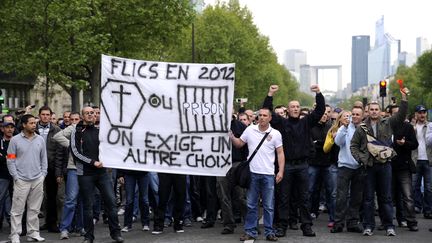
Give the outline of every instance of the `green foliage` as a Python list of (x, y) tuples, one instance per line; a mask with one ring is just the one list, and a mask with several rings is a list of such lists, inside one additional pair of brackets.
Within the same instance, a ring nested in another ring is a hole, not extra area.
[[(281, 87), (275, 98), (275, 104), (287, 104), (290, 99), (294, 99), (297, 95), (298, 86), (296, 82), (282, 65), (278, 64), (276, 55), (270, 46), (268, 38), (259, 33), (258, 29), (254, 23), (250, 11), (246, 8), (241, 8), (237, 1), (230, 1), (227, 3), (219, 3), (215, 6), (210, 6), (205, 9), (202, 14), (197, 16), (194, 22), (195, 40), (195, 61), (201, 63), (236, 63), (236, 71), (235, 97), (248, 97), (248, 102), (247, 107), (256, 109), (260, 107), (270, 85), (277, 84)], [(170, 60), (180, 62), (192, 62), (191, 37), (192, 29), (186, 29), (183, 34), (183, 39), (173, 51)]]
[[(167, 0), (163, 1), (155, 0), (91, 0), (5, 0), (0, 2), (0, 46), (2, 46), (1, 59), (6, 61), (0, 63), (0, 70), (7, 72), (14, 72), (20, 75), (43, 75), (61, 85), (68, 91), (73, 87), (79, 89), (87, 87), (97, 89), (99, 81), (100, 58), (101, 54), (106, 54), (131, 58), (159, 60), (165, 60), (169, 47), (177, 44), (181, 37), (181, 32), (185, 27), (190, 25), (194, 15), (193, 11), (188, 0)], [(93, 102), (98, 103), (98, 97), (94, 97)], [(92, 94), (98, 94), (98, 90), (93, 90)]]
[[(345, 110), (351, 110), (354, 105), (355, 102), (358, 101), (362, 101), (363, 99), (363, 97), (361, 96), (352, 96), (350, 99), (342, 101), (336, 106), (339, 107)], [(365, 105), (367, 104), (362, 104)]]
[(420, 71), (420, 67), (424, 68), (424, 63), (427, 63), (427, 58), (432, 59), (432, 55), (422, 55), (414, 66), (410, 67), (402, 66), (398, 67), (398, 69), (394, 79), (390, 81), (390, 96), (395, 96), (399, 101), (400, 97), (399, 85), (397, 84), (397, 80), (399, 79), (403, 80), (405, 86), (410, 89), (410, 94), (408, 99), (409, 109), (410, 113), (413, 113), (416, 105), (421, 104), (425, 104), (428, 108), (432, 106), (432, 95), (430, 91), (430, 87), (427, 86), (423, 78), (422, 78), (420, 74), (428, 71)]
[(313, 106), (315, 102), (315, 97), (309, 94), (302, 92), (298, 92), (295, 98), (297, 100), (298, 100), (302, 107), (313, 107)]
[(418, 75), (420, 80), (420, 84), (425, 88), (430, 90), (432, 87), (432, 51), (427, 51), (420, 56), (417, 61), (417, 65)]
[(307, 95), (298, 93), (298, 84), (284, 67), (278, 63), (276, 55), (270, 46), (268, 38), (259, 33), (249, 10), (240, 6), (237, 0), (231, 1), (206, 8), (202, 14), (196, 16), (188, 0), (121, 0), (3, 0), (0, 4), (0, 44), (2, 50), (0, 54), (0, 70), (21, 75), (46, 76), (49, 82), (56, 82), (69, 92), (84, 89), (92, 89), (93, 102), (97, 104), (99, 100), (100, 72), (100, 54), (106, 54), (131, 58), (164, 61), (191, 62), (191, 27), (194, 22), (196, 50), (196, 62), (205, 63), (236, 63), (235, 97), (247, 97), (249, 101), (248, 106), (252, 108), (259, 108), (270, 84), (279, 84), (280, 90), (275, 97), (275, 104), (287, 104), (290, 99), (297, 99), (306, 105), (314, 102)]

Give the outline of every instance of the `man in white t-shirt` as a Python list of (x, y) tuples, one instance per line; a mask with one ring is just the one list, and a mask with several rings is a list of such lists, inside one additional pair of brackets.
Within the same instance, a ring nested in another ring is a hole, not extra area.
[[(258, 235), (257, 226), (259, 205), (258, 200), (261, 194), (264, 211), (264, 223), (266, 240), (271, 241), (277, 241), (278, 239), (275, 235), (272, 225), (274, 214), (274, 182), (278, 183), (282, 180), (284, 172), (284, 165), (285, 161), (282, 143), (282, 137), (280, 132), (270, 126), (271, 116), (271, 111), (266, 108), (259, 109), (258, 124), (249, 126), (243, 133), (239, 139), (230, 134), (230, 137), (235, 147), (239, 148), (247, 144), (250, 157), (266, 134), (269, 133), (251, 161), (250, 162), (251, 180), (247, 195), (247, 214), (245, 220), (245, 233), (240, 239), (241, 241), (256, 239)], [(279, 171), (275, 177), (275, 169), (274, 165), (275, 157), (275, 149), (277, 153)]]

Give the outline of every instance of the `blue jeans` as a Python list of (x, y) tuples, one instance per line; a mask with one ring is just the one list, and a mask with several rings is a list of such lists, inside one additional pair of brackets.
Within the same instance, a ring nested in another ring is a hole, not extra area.
[(258, 236), (257, 228), (259, 205), (258, 201), (261, 194), (264, 213), (264, 221), (265, 235), (266, 237), (270, 235), (274, 234), (273, 226), (274, 208), (274, 187), (275, 179), (274, 175), (270, 175), (258, 174), (251, 172), (251, 181), (250, 186), (247, 192), (247, 211), (244, 228), (245, 228), (245, 233), (255, 238), (259, 237)]
[[(139, 202), (139, 192), (138, 183), (136, 183), (135, 191), (134, 195), (134, 199), (133, 216), (136, 218), (138, 218), (139, 213), (140, 215)], [(148, 189), (147, 191), (147, 200), (149, 200), (148, 193)], [(148, 188), (148, 184), (147, 187)]]
[[(70, 232), (73, 220), (75, 214), (76, 220), (76, 226), (75, 224), (76, 229), (83, 229), (82, 216), (82, 208), (80, 207), (78, 208), (77, 205), (79, 194), (79, 189), (77, 173), (76, 169), (68, 169), (67, 172), (66, 182), (65, 189), (65, 199), (63, 209), (62, 217), (59, 228), (61, 232), (62, 231), (66, 230)], [(77, 209), (80, 211), (76, 211)]]
[(110, 176), (105, 172), (92, 175), (78, 176), (79, 186), (83, 201), (83, 218), (84, 228), (86, 232), (84, 236), (85, 238), (93, 241), (94, 239), (93, 209), (93, 203), (94, 199), (95, 187), (99, 189), (101, 198), (104, 202), (104, 212), (108, 217), (108, 223), (111, 237), (112, 236), (120, 235), (120, 227), (117, 214), (117, 210), (114, 193), (112, 181)]
[(365, 182), (364, 197), (364, 213), (363, 228), (369, 228), (374, 231), (375, 225), (375, 211), (374, 202), (375, 190), (376, 188), (378, 200), (381, 204), (380, 205), (380, 214), (382, 217), (382, 223), (385, 229), (394, 228), (393, 219), (392, 185), (392, 171), (391, 164), (388, 162), (384, 164), (380, 164), (376, 163), (371, 167), (367, 167), (367, 173)]
[(99, 220), (99, 216), (102, 210), (102, 202), (100, 193), (98, 189), (96, 188), (93, 198), (94, 199), (93, 210), (93, 218), (97, 220), (97, 221)]
[(309, 165), (308, 171), (309, 175), (309, 208), (311, 213), (318, 214), (318, 210), (320, 197), (321, 186), (323, 182), (326, 193), (326, 201), (329, 217), (329, 222), (334, 222), (335, 211), (336, 195), (337, 165), (323, 166), (317, 166)]
[(190, 192), (189, 187), (190, 189), (190, 177), (188, 174), (186, 177), (186, 193), (184, 215), (184, 219), (192, 219), (192, 214), (191, 203)]
[[(412, 178), (413, 182), (414, 190), (413, 188), (414, 196), (415, 206), (419, 208), (423, 208), (423, 213), (432, 213), (432, 181), (431, 168), (428, 161), (422, 160), (418, 160), (416, 166), (416, 174), (414, 174)], [(423, 197), (421, 191), (421, 184), (422, 178), (424, 183), (424, 192)]]
[[(10, 179), (6, 179), (0, 178), (0, 215), (1, 213), (0, 218), (2, 221), (0, 221), (0, 224), (2, 224), (3, 219), (3, 213), (7, 211), (4, 210), (6, 206), (6, 199), (8, 198), (9, 192)], [(10, 213), (10, 208), (9, 211)], [(10, 200), (10, 197), (9, 198)]]
[(149, 183), (150, 189), (152, 193), (154, 201), (152, 205), (151, 205), (153, 209), (156, 209), (158, 204), (159, 204), (159, 194), (158, 196), (159, 181), (158, 174), (155, 172), (148, 172), (149, 174)]
[(125, 183), (126, 199), (126, 203), (124, 221), (124, 226), (132, 227), (132, 220), (134, 208), (134, 204), (135, 192), (136, 185), (138, 185), (139, 195), (139, 206), (141, 214), (141, 218), (140, 216), (142, 226), (149, 225), (149, 202), (148, 195), (149, 177), (147, 173), (140, 174), (125, 174)]

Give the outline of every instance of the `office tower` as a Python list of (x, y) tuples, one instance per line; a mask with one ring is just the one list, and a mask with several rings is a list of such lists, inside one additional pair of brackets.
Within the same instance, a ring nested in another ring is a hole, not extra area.
[(400, 51), (400, 40), (395, 39), (388, 33), (384, 33), (384, 16), (376, 22), (376, 30), (375, 32), (377, 36), (374, 38), (376, 39), (374, 48), (368, 52), (368, 84), (376, 84), (381, 80), (387, 78), (395, 73), (398, 65), (398, 59)]
[(284, 58), (284, 65), (288, 70), (293, 72), (300, 73), (300, 66), (303, 65), (307, 64), (307, 55), (305, 51), (297, 49), (290, 49), (285, 51)]
[(410, 67), (416, 62), (416, 55), (415, 55), (411, 53), (406, 52), (402, 52), (400, 53), (399, 54), (398, 61), (398, 65), (402, 65)]
[(300, 78), (299, 82), (300, 84), (300, 88), (299, 86), (300, 91), (307, 93), (309, 91), (311, 84), (312, 79), (316, 79), (317, 78), (311, 76), (315, 76), (315, 74), (312, 70), (310, 65), (305, 64), (300, 66)]
[(416, 54), (417, 58), (421, 56), (425, 51), (430, 50), (431, 46), (429, 44), (428, 40), (426, 38), (422, 37), (417, 37), (416, 40)]
[(356, 91), (360, 88), (368, 85), (368, 53), (370, 49), (370, 36), (361, 35), (357, 36), (352, 36), (352, 50), (351, 73), (351, 82), (352, 92)]

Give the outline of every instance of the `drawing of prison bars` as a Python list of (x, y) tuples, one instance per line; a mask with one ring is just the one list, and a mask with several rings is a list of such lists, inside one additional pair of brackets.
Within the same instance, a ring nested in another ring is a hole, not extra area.
[(180, 124), (182, 133), (199, 133), (204, 132), (209, 133), (213, 132), (217, 133), (224, 132), (228, 132), (228, 86), (211, 87), (201, 86), (194, 86), (178, 85), (177, 95)]

